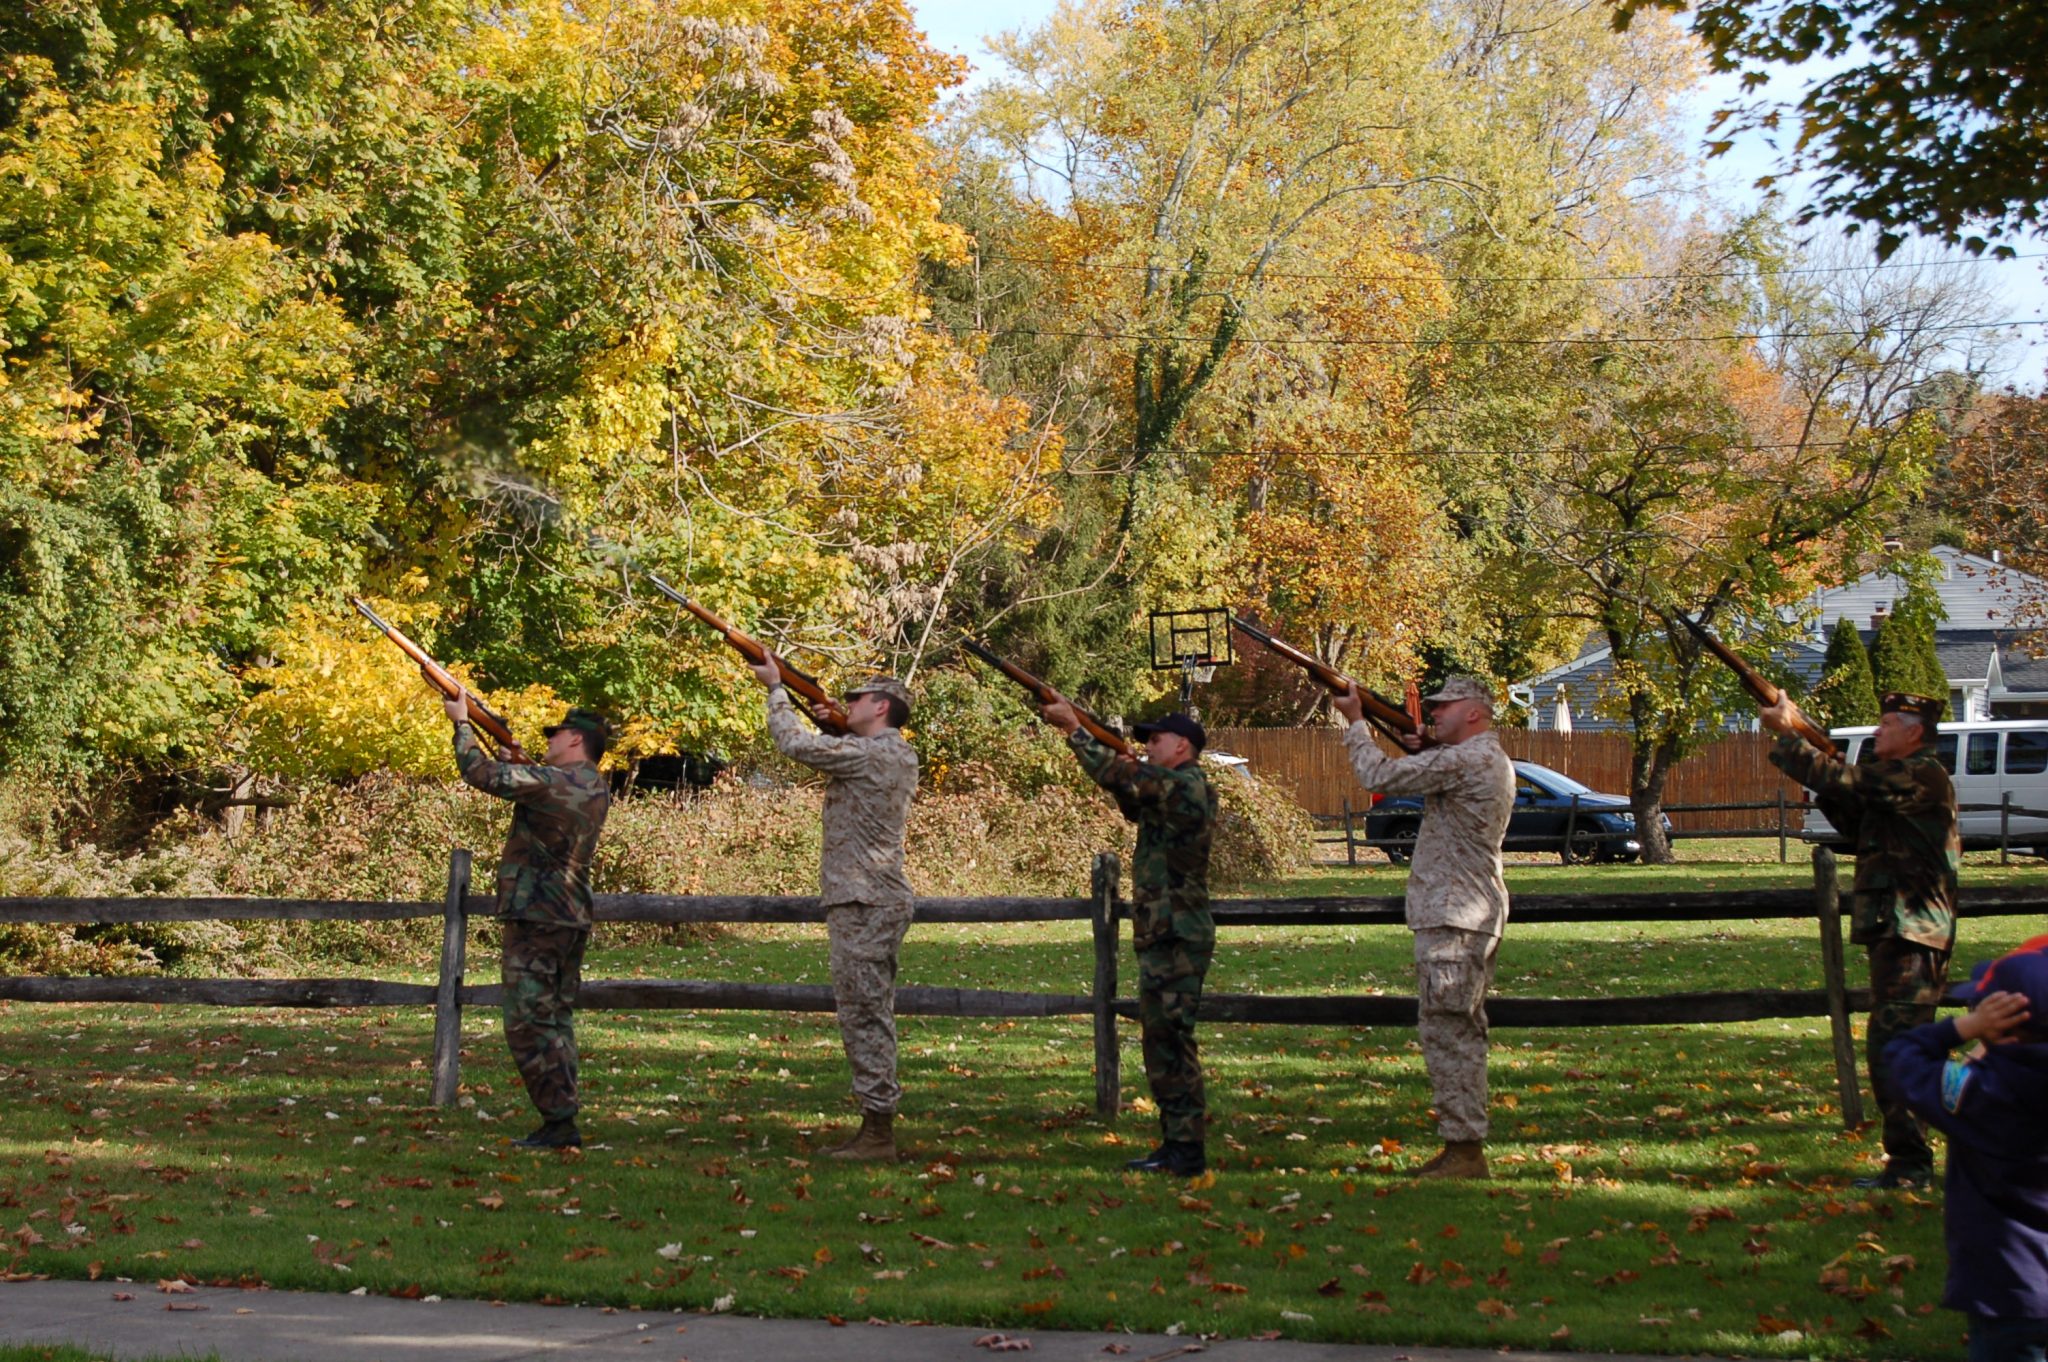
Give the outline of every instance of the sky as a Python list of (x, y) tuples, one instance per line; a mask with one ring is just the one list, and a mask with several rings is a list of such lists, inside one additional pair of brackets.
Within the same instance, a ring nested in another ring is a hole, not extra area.
[[(912, 6), (933, 45), (968, 57), (974, 66), (969, 87), (997, 73), (997, 64), (986, 50), (984, 38), (1005, 30), (1032, 26), (1052, 14), (1055, 0), (912, 0)], [(2048, 241), (2036, 238), (2015, 243), (2021, 253), (2035, 258), (1972, 264), (1999, 301), (1999, 319), (2048, 319)], [(1759, 200), (1754, 181), (1773, 170), (1777, 154), (1757, 135), (1746, 135), (1724, 156), (1704, 161), (1702, 170), (1710, 193), (1731, 207), (1748, 207)], [(2022, 326), (2001, 370), (1989, 376), (1994, 387), (2009, 383), (2029, 391), (2041, 391), (2048, 368), (2048, 326)], [(1734, 91), (1733, 78), (1717, 78), (1698, 88), (1688, 102), (1686, 122), (1695, 145), (1703, 142), (1709, 116)], [(1804, 69), (1795, 69), (1772, 83), (1767, 93), (1793, 97), (1810, 77)], [(1962, 251), (1948, 251), (1929, 242), (1934, 259), (1964, 258)], [(1812, 230), (1830, 230), (1824, 222)]]

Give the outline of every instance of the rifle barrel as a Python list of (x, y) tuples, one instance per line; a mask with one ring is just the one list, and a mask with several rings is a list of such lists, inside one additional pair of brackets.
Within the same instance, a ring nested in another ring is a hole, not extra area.
[[(829, 696), (815, 678), (779, 656), (777, 662), (786, 688), (795, 694), (799, 707), (821, 731), (833, 735), (845, 735), (848, 731), (843, 707)], [(751, 664), (760, 665), (768, 655), (767, 648), (652, 572), (635, 565), (636, 570), (656, 589), (720, 635)]]
[(1129, 743), (1092, 712), (1069, 699), (1047, 682), (1020, 666), (1007, 660), (973, 639), (963, 639), (965, 649), (1032, 694), (1042, 706), (1062, 702), (1068, 704), (1074, 711), (1082, 727), (1095, 739), (1123, 756), (1135, 758), (1136, 753)]
[[(1784, 699), (1784, 691), (1772, 683), (1710, 631), (1686, 614), (1680, 612), (1677, 617), (1703, 646), (1734, 672), (1752, 698), (1761, 706), (1774, 706)], [(1799, 719), (1793, 724), (1797, 735), (1827, 756), (1838, 757), (1841, 753), (1828, 734), (1815, 725), (1800, 711)]]
[(1364, 704), (1365, 716), (1383, 732), (1398, 740), (1402, 735), (1423, 734), (1426, 746), (1431, 744), (1418, 717), (1347, 675), (1232, 613), (1230, 619), (1234, 626), (1281, 657), (1303, 668), (1316, 681), (1337, 696), (1355, 687)]
[(418, 665), (429, 684), (449, 698), (463, 694), (472, 725), (483, 730), (497, 745), (506, 759), (518, 764), (533, 764), (513, 734), (509, 724), (478, 697), (469, 691), (415, 642), (379, 615), (363, 599), (351, 597), (352, 605), (410, 659)]

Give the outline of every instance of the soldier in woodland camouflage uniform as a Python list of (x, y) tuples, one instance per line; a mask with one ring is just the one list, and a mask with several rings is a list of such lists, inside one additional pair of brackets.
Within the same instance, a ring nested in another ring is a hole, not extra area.
[(1149, 1155), (1126, 1165), (1134, 1170), (1189, 1177), (1205, 1173), (1206, 1102), (1195, 1027), (1203, 983), (1215, 946), (1214, 922), (1209, 909), (1208, 873), (1217, 798), (1198, 762), (1207, 737), (1199, 723), (1185, 713), (1136, 726), (1135, 734), (1146, 743), (1147, 761), (1120, 756), (1085, 732), (1071, 706), (1058, 702), (1043, 709), (1047, 722), (1066, 731), (1078, 761), (1093, 779), (1111, 793), (1125, 817), (1137, 825), (1137, 844), (1132, 867), (1133, 941), (1139, 969), (1139, 1016), (1146, 1074), (1161, 1120), (1162, 1144)]
[(909, 690), (895, 677), (875, 676), (846, 694), (847, 735), (828, 736), (806, 728), (782, 686), (779, 667), (772, 655), (753, 671), (768, 689), (767, 720), (771, 737), (780, 753), (826, 774), (820, 890), (827, 916), (831, 972), (840, 1029), (863, 1119), (859, 1133), (828, 1153), (836, 1159), (895, 1161), (894, 1119), (903, 1092), (897, 1078), (897, 1038), (894, 1009), (898, 953), (914, 914), (914, 893), (904, 873), (904, 832), (918, 777), (918, 758), (899, 731), (911, 713)]
[(1889, 1072), (1883, 1053), (1891, 1038), (1932, 1021), (1944, 989), (1956, 931), (1955, 907), (1961, 853), (1954, 786), (1932, 748), (1943, 700), (1892, 692), (1881, 698), (1881, 718), (1868, 749), (1875, 759), (1853, 767), (1828, 757), (1795, 734), (1794, 726), (1803, 716), (1789, 697), (1760, 711), (1761, 722), (1781, 735), (1770, 761), (1810, 789), (1836, 829), (1856, 845), (1851, 940), (1867, 946), (1873, 1002), (1866, 1037), (1871, 1086), (1881, 1112), (1886, 1166), (1881, 1176), (1859, 1180), (1857, 1185), (1892, 1188), (1926, 1186), (1933, 1177), (1932, 1152), (1922, 1123), (1911, 1112)]
[(1428, 699), (1434, 747), (1422, 751), (1420, 736), (1403, 739), (1413, 756), (1390, 759), (1375, 745), (1356, 689), (1333, 701), (1348, 723), (1345, 738), (1355, 776), (1368, 789), (1382, 794), (1424, 795), (1424, 814), (1413, 852), (1404, 913), (1415, 940), (1419, 1037), (1430, 1078), (1444, 1149), (1418, 1170), (1418, 1176), (1485, 1178), (1489, 1173), (1482, 1145), (1489, 1131), (1487, 1078), (1488, 1024), (1484, 1006), (1509, 908), (1499, 852), (1516, 794), (1514, 770), (1491, 727), (1493, 697), (1488, 687), (1474, 677), (1452, 676)]
[(571, 708), (560, 724), (547, 728), (548, 747), (545, 765), (493, 762), (481, 749), (468, 722), (465, 695), (444, 702), (454, 726), (454, 753), (464, 782), (516, 805), (497, 873), (497, 914), (503, 921), (502, 969), (504, 1034), (528, 1093), (544, 1124), (516, 1145), (534, 1148), (580, 1147), (577, 1055), (572, 1016), (593, 917), (589, 868), (610, 804), (609, 784), (596, 767), (611, 733), (606, 719), (591, 709)]

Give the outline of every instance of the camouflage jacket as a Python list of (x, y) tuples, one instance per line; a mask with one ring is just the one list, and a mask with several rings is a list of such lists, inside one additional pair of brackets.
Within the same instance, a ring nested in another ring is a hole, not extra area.
[(1957, 802), (1952, 780), (1929, 746), (1903, 758), (1852, 766), (1829, 757), (1799, 738), (1782, 736), (1770, 755), (1771, 762), (1813, 791), (1826, 810), (1840, 810), (1844, 816), (1838, 825), (1853, 838), (1857, 856), (1853, 882), (1852, 941), (1866, 944), (1892, 935), (1944, 952), (1953, 948), (1961, 848), (1957, 824)]
[(779, 752), (830, 777), (825, 791), (820, 879), (821, 903), (827, 907), (852, 903), (882, 906), (909, 903), (916, 897), (904, 869), (905, 826), (919, 777), (917, 754), (894, 728), (872, 737), (824, 735), (809, 729), (798, 715), (784, 688), (769, 691), (767, 714), (769, 732)]
[(516, 805), (497, 871), (497, 915), (504, 919), (588, 929), (593, 923), (590, 869), (594, 851), (609, 810), (610, 794), (607, 780), (593, 763), (581, 762), (565, 767), (494, 762), (483, 752), (468, 724), (456, 725), (453, 750), (464, 782)]
[(1214, 925), (1209, 906), (1208, 875), (1218, 797), (1197, 761), (1174, 769), (1120, 756), (1079, 729), (1068, 740), (1084, 770), (1114, 797), (1126, 819), (1137, 825), (1137, 843), (1131, 872), (1134, 945), (1142, 950), (1176, 939), (1198, 945), (1214, 942)]
[(1433, 747), (1394, 759), (1376, 745), (1369, 725), (1362, 721), (1348, 725), (1344, 737), (1354, 774), (1366, 789), (1382, 794), (1423, 796), (1423, 810), (1405, 893), (1405, 917), (1410, 929), (1451, 927), (1500, 937), (1504, 932), (1509, 906), (1500, 851), (1515, 800), (1516, 776), (1495, 732), (1487, 730), (1458, 743)]

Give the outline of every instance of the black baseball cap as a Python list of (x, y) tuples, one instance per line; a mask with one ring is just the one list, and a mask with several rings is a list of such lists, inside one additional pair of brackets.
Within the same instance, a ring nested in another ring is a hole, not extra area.
[(1160, 718), (1139, 723), (1134, 727), (1134, 734), (1141, 741), (1157, 733), (1173, 734), (1187, 738), (1198, 752), (1206, 747), (1206, 734), (1201, 724), (1185, 713), (1171, 713)]

